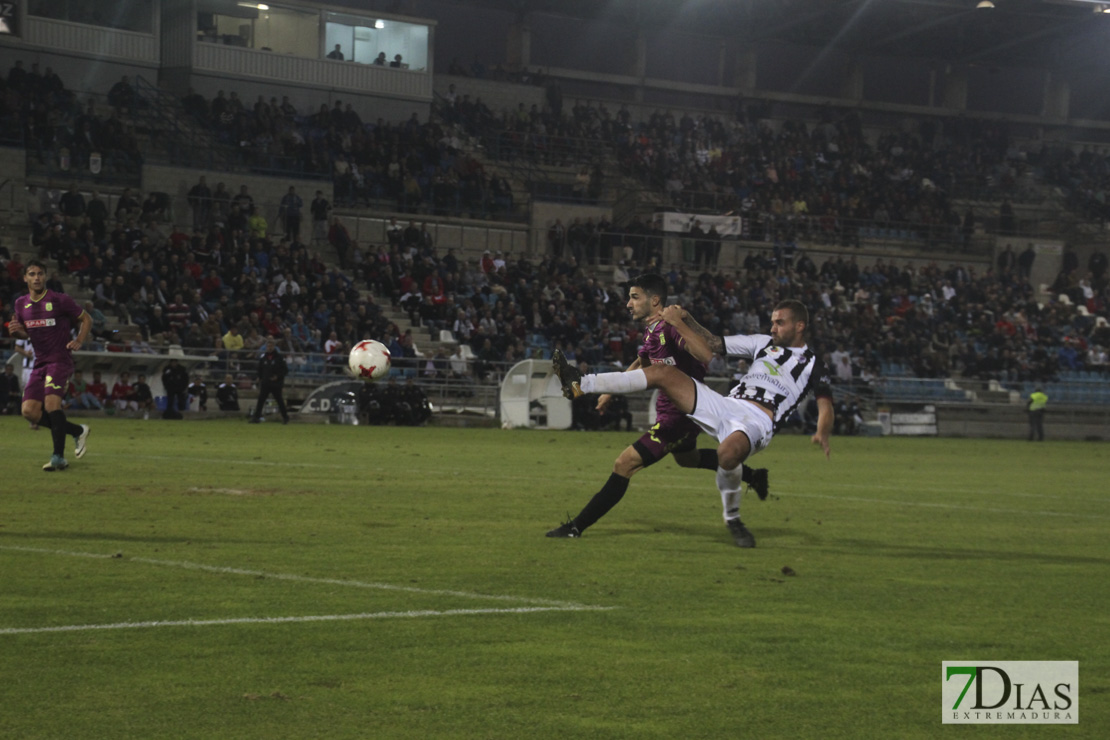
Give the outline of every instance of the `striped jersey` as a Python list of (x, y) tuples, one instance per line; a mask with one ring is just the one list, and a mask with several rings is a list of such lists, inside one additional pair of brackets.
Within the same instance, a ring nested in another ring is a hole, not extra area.
[(30, 339), (17, 339), (15, 344), (17, 348), (19, 348), (30, 353), (29, 357), (21, 355), (21, 363), (23, 368), (28, 369), (33, 369), (35, 357), (34, 352), (34, 348)]
[(805, 345), (798, 347), (776, 347), (770, 335), (729, 335), (723, 338), (726, 354), (749, 360), (749, 371), (729, 393), (730, 397), (757, 402), (773, 410), (775, 431), (792, 414), (809, 392), (813, 392), (816, 397), (832, 398), (828, 369), (821, 358)]

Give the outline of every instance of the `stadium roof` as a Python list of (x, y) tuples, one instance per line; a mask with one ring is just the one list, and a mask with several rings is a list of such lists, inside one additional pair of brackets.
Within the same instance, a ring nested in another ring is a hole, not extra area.
[(668, 28), (716, 36), (731, 35), (745, 42), (776, 41), (826, 47), (833, 46), (863, 54), (928, 57), (952, 62), (1053, 67), (1078, 46), (1089, 44), (1105, 50), (1110, 44), (1110, 14), (1097, 13), (1105, 4), (1094, 0), (992, 0), (994, 8), (978, 8), (982, 0), (476, 0), (479, 5), (522, 14), (541, 12), (642, 27), (646, 30)]

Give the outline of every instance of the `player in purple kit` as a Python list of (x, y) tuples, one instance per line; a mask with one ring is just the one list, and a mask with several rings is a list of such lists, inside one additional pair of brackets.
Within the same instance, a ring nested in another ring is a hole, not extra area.
[[(76, 443), (75, 456), (80, 459), (85, 453), (89, 427), (68, 422), (62, 404), (65, 390), (74, 370), (74, 362), (70, 352), (80, 349), (92, 328), (92, 319), (79, 304), (66, 294), (47, 289), (45, 264), (33, 259), (24, 266), (24, 279), (30, 293), (15, 300), (15, 314), (8, 328), (13, 336), (29, 339), (35, 351), (35, 365), (23, 394), (22, 415), (29, 421), (51, 429), (54, 449), (51, 459), (42, 469), (48, 472), (62, 470), (69, 466), (64, 456), (66, 435), (74, 437)], [(74, 326), (78, 329), (76, 339), (71, 337)]]
[[(548, 537), (577, 538), (619, 502), (626, 492), (632, 475), (671, 454), (679, 466), (716, 471), (718, 467), (717, 450), (696, 448), (700, 427), (678, 409), (666, 394), (660, 392), (656, 404), (656, 424), (618, 456), (609, 479), (577, 516), (546, 533)], [(702, 380), (712, 353), (702, 345), (690, 347), (675, 328), (663, 321), (662, 313), (667, 297), (667, 284), (660, 275), (644, 274), (629, 283), (628, 311), (633, 320), (645, 324), (644, 339), (637, 358), (627, 371), (658, 364), (675, 366), (691, 377)], [(767, 470), (746, 468), (745, 480), (763, 500), (767, 495)], [(611, 395), (604, 394), (599, 397), (597, 407), (600, 411), (609, 403)]]

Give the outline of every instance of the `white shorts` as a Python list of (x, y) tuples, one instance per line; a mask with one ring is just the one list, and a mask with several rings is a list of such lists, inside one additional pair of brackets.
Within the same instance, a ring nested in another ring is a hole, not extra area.
[(709, 434), (721, 442), (734, 432), (743, 432), (749, 440), (751, 450), (749, 455), (753, 455), (768, 447), (773, 436), (773, 422), (766, 412), (754, 403), (721, 395), (699, 381), (694, 380), (697, 394), (694, 411), (688, 416)]

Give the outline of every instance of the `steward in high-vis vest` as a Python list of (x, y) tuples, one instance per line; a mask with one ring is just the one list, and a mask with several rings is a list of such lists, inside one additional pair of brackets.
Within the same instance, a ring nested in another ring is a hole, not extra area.
[(1046, 406), (1048, 401), (1048, 397), (1039, 386), (1030, 396), (1028, 407), (1029, 423), (1029, 440), (1044, 441), (1044, 436), (1043, 420)]

